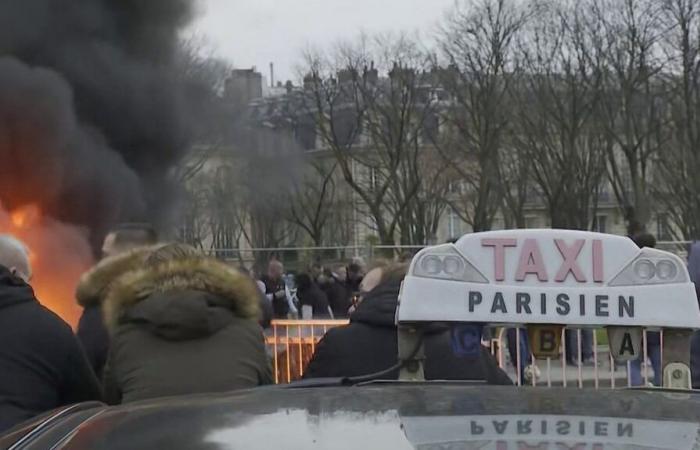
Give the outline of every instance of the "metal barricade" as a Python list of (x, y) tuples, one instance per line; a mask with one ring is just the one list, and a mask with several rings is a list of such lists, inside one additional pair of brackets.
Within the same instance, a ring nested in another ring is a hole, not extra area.
[[(642, 336), (641, 357), (639, 361), (616, 362), (613, 358), (608, 345), (599, 343), (597, 329), (591, 329), (591, 353), (585, 362), (583, 357), (584, 351), (582, 329), (562, 329), (560, 354), (558, 359), (548, 358), (537, 361), (528, 350), (526, 361), (521, 361), (521, 347), (528, 344), (522, 341), (520, 330), (515, 333), (515, 342), (510, 342), (510, 352), (506, 336), (507, 328), (501, 328), (490, 344), (492, 352), (500, 367), (507, 372), (516, 385), (572, 387), (613, 388), (617, 387), (650, 386), (658, 383), (659, 374), (654, 373), (653, 361), (657, 361), (658, 369), (663, 358), (663, 331), (658, 331), (658, 342), (649, 345), (648, 339), (649, 331), (643, 330)], [(576, 350), (567, 358), (567, 346), (572, 340)]]
[[(500, 367), (506, 371), (517, 386), (526, 385), (548, 387), (576, 387), (611, 388), (653, 384), (654, 373), (649, 360), (646, 329), (643, 333), (642, 349), (643, 356), (640, 362), (638, 381), (633, 380), (636, 369), (633, 362), (618, 363), (614, 361), (606, 344), (598, 342), (597, 330), (592, 330), (592, 347), (589, 361), (583, 361), (583, 338), (581, 329), (563, 330), (560, 356), (556, 359), (536, 360), (528, 350), (525, 362), (521, 357), (521, 347), (528, 344), (521, 341), (521, 333), (516, 331), (513, 351), (514, 355), (510, 355), (508, 343), (506, 339), (506, 328), (500, 328), (495, 337), (486, 342)], [(266, 346), (271, 357), (275, 383), (288, 383), (301, 379), (318, 343), (330, 328), (348, 324), (349, 320), (274, 320), (266, 333)], [(567, 331), (576, 348), (575, 357), (567, 359)], [(660, 351), (663, 347), (663, 332), (659, 332), (659, 343), (652, 344), (659, 347), (658, 359), (664, 358)]]
[(272, 367), (276, 384), (288, 383), (302, 378), (305, 369), (315, 350), (315, 346), (330, 328), (348, 324), (348, 320), (273, 320), (269, 329), (265, 331), (266, 336), (265, 340), (268, 352), (272, 359)]

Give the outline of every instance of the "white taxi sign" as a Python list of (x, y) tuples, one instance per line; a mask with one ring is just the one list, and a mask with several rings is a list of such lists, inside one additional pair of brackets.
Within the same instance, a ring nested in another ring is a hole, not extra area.
[(639, 249), (630, 238), (583, 231), (542, 229), (538, 230), (509, 230), (468, 234), (455, 243), (425, 248), (414, 257), (402, 287), (397, 315), (397, 322), (451, 321), (456, 322), (557, 324), (585, 326), (644, 326), (700, 329), (700, 313), (693, 284), (690, 280), (684, 263), (677, 255), (654, 249)]

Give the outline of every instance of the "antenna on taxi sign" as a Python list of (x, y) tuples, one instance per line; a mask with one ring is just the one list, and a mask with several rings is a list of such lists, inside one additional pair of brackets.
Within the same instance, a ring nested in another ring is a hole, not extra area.
[(425, 248), (414, 257), (401, 289), (396, 318), (399, 334), (399, 357), (411, 370), (402, 371), (402, 376), (413, 379), (422, 379), (423, 352), (411, 351), (420, 345), (426, 322), (444, 322), (452, 324), (452, 340), (454, 353), (473, 351), (473, 342), (480, 341), (481, 328), (488, 325), (526, 326), (535, 358), (552, 358), (561, 355), (563, 329), (607, 328), (611, 357), (618, 361), (627, 361), (638, 358), (642, 351), (642, 331), (646, 328), (667, 330), (663, 341), (663, 387), (690, 389), (689, 349), (692, 331), (700, 328), (700, 315), (695, 290), (683, 261), (674, 254), (650, 248), (638, 248), (632, 240), (624, 237), (583, 231), (544, 229), (539, 230), (509, 230), (467, 234), (454, 243)]

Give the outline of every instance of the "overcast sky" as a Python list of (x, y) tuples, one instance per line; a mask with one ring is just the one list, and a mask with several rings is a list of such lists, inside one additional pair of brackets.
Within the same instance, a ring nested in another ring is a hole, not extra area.
[(431, 37), (436, 22), (442, 17), (444, 10), (453, 4), (454, 0), (200, 0), (201, 13), (189, 31), (206, 37), (210, 44), (218, 50), (218, 54), (240, 68), (248, 68), (254, 65), (267, 77), (269, 72), (269, 62), (275, 62), (275, 80), (296, 79), (294, 68), (299, 59), (300, 52), (308, 45), (350, 38), (362, 31), (370, 32), (407, 30), (418, 31), (426, 38)]

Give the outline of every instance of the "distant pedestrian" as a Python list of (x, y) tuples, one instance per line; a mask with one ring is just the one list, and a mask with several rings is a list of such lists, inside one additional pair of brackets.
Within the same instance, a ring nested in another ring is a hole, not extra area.
[(26, 248), (21, 242), (8, 235), (0, 235), (0, 342), (0, 432), (37, 415), (62, 406), (101, 398), (100, 387), (80, 344), (67, 323), (39, 303), (28, 283), (32, 272)]
[(336, 274), (326, 268), (323, 273), (319, 276), (318, 281), (319, 286), (325, 293), (332, 311), (334, 318), (338, 319), (347, 318), (351, 304), (351, 294), (346, 287), (344, 283), (340, 281)]
[(300, 274), (296, 277), (297, 295), (301, 314), (301, 318), (306, 320), (313, 319), (328, 319), (333, 317), (326, 295), (312, 278), (309, 274)]
[(191, 247), (181, 244), (170, 244), (159, 248), (150, 255), (142, 268), (128, 273), (115, 282), (105, 302), (105, 320), (113, 339), (104, 377), (106, 398), (112, 404), (165, 396), (211, 392), (220, 392), (272, 383), (271, 372), (261, 329), (257, 322), (259, 317), (259, 291), (253, 280), (224, 263), (201, 254)]
[[(638, 359), (630, 361), (630, 380), (632, 386), (640, 386), (644, 384), (642, 373), (642, 366), (645, 352), (651, 363), (654, 374), (652, 381), (655, 386), (660, 386), (662, 377), (661, 362), (661, 343), (660, 332), (654, 331), (646, 331), (646, 349)], [(656, 238), (652, 235), (648, 233), (641, 233), (631, 237), (639, 248), (655, 248), (656, 244)]]
[(274, 314), (274, 318), (281, 319), (286, 319), (297, 314), (296, 308), (292, 300), (290, 291), (285, 282), (284, 275), (284, 267), (281, 262), (273, 259), (269, 262), (268, 267), (267, 274), (260, 279), (265, 285), (265, 294), (272, 305)]
[[(695, 285), (696, 296), (700, 302), (700, 241), (694, 241), (690, 247), (688, 257), (688, 269), (691, 280)], [(693, 389), (700, 389), (700, 331), (694, 331), (691, 343), (691, 363), (692, 385)]]

